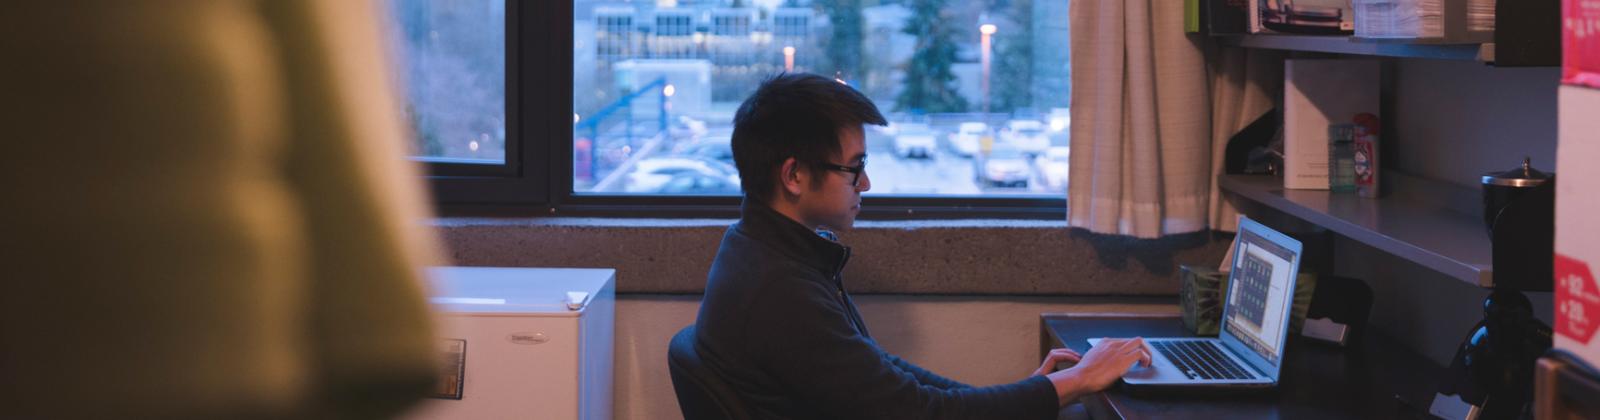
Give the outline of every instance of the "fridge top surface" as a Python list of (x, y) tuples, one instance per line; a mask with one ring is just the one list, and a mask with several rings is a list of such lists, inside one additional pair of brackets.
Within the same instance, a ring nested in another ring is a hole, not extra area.
[[(492, 267), (434, 267), (427, 270), (431, 281), (430, 302), (436, 309), (452, 313), (501, 314), (537, 314), (547, 316), (579, 316), (587, 307), (587, 303), (610, 291), (615, 275), (615, 269)], [(575, 297), (582, 305), (571, 305)]]

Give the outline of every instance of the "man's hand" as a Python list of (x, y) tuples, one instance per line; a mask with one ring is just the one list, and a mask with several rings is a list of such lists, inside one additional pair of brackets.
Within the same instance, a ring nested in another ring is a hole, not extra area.
[(1067, 348), (1052, 349), (1046, 356), (1044, 361), (1039, 368), (1032, 374), (1038, 376), (1045, 376), (1055, 371), (1058, 364), (1065, 362), (1071, 362), (1075, 363), (1080, 361), (1082, 356), (1075, 351)]
[(1103, 339), (1094, 347), (1081, 357), (1077, 365), (1071, 368), (1052, 373), (1047, 375), (1055, 387), (1058, 397), (1058, 404), (1064, 405), (1077, 399), (1079, 395), (1103, 390), (1111, 385), (1137, 363), (1147, 367), (1151, 362), (1151, 356), (1141, 337), (1130, 339)]

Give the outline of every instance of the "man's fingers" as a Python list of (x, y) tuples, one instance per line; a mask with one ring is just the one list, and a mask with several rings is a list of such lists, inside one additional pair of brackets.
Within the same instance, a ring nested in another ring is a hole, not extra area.
[(1152, 360), (1148, 349), (1141, 337), (1136, 337), (1124, 343), (1123, 351), (1130, 355), (1135, 356), (1142, 366), (1148, 366)]
[(1051, 354), (1050, 357), (1051, 360), (1056, 363), (1065, 362), (1077, 362), (1081, 361), (1081, 357), (1077, 355), (1073, 354), (1065, 353), (1061, 353), (1057, 354)]
[(1153, 361), (1150, 348), (1141, 337), (1137, 337), (1133, 340), (1138, 347), (1138, 352), (1143, 366), (1150, 366)]
[(1141, 337), (1133, 337), (1135, 338), (1113, 339), (1108, 339), (1102, 344), (1108, 343), (1115, 348), (1125, 349), (1131, 346), (1143, 346), (1144, 342)]
[(1132, 368), (1137, 361), (1139, 366), (1149, 366), (1152, 361), (1148, 348), (1144, 345), (1143, 340), (1139, 338), (1125, 340), (1114, 347), (1116, 358), (1119, 362), (1118, 364)]
[(1052, 365), (1056, 363), (1067, 362), (1077, 362), (1081, 360), (1081, 356), (1076, 352), (1069, 349), (1057, 349), (1051, 351), (1047, 356), (1048, 363)]

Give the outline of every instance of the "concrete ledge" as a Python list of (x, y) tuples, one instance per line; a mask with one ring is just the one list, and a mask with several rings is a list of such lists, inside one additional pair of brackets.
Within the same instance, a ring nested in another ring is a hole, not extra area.
[[(1176, 272), (1179, 264), (1217, 264), (1229, 244), (1226, 238), (1203, 232), (1151, 240), (1093, 234), (1066, 226), (1064, 221), (992, 220), (939, 220), (935, 221), (861, 221), (852, 231), (840, 232), (841, 240), (853, 248), (853, 258), (845, 274), (848, 289), (863, 294), (999, 295), (1171, 295), (1177, 292)], [(617, 287), (620, 293), (702, 293), (707, 272), (721, 238), (733, 220), (700, 219), (493, 218), (441, 218), (434, 220), (453, 264), (473, 266), (604, 267), (618, 269)]]

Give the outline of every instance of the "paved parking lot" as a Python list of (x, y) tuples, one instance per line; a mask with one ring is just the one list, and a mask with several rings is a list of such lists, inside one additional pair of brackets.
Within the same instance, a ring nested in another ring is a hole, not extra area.
[[(1025, 159), (1027, 176), (1026, 187), (996, 187), (980, 181), (976, 176), (974, 158), (957, 154), (950, 142), (951, 133), (956, 132), (959, 122), (948, 121), (928, 124), (937, 137), (936, 146), (923, 157), (900, 156), (895, 153), (894, 135), (873, 126), (867, 129), (868, 172), (874, 187), (867, 195), (977, 195), (988, 194), (1057, 196), (1065, 194), (1065, 160), (1042, 157)], [(601, 141), (600, 156), (617, 161), (607, 164), (601, 162), (596, 181), (585, 182), (581, 178), (577, 186), (581, 191), (598, 184), (601, 188), (588, 191), (614, 193), (708, 193), (704, 191), (683, 190), (643, 191), (636, 185), (630, 186), (630, 179), (643, 178), (642, 174), (630, 173), (641, 168), (658, 168), (662, 165), (637, 165), (642, 161), (672, 157), (695, 156), (709, 160), (720, 160), (731, 166), (731, 155), (716, 152), (731, 136), (731, 127), (724, 125), (708, 125), (703, 131), (692, 133), (676, 133), (677, 137), (661, 139), (659, 147), (630, 149), (625, 155), (618, 150), (606, 150), (605, 145), (622, 143)], [(1048, 133), (1050, 147), (1060, 149), (1065, 148), (1068, 142), (1064, 131)], [(1004, 142), (998, 132), (991, 131), (995, 143)], [(736, 194), (737, 191), (713, 190), (709, 193)], [(710, 173), (698, 176), (708, 178), (726, 174)], [(652, 140), (638, 140), (635, 144), (645, 144)], [(686, 184), (692, 181), (685, 181), (666, 185)], [(1054, 183), (1047, 179), (1056, 173)]]

